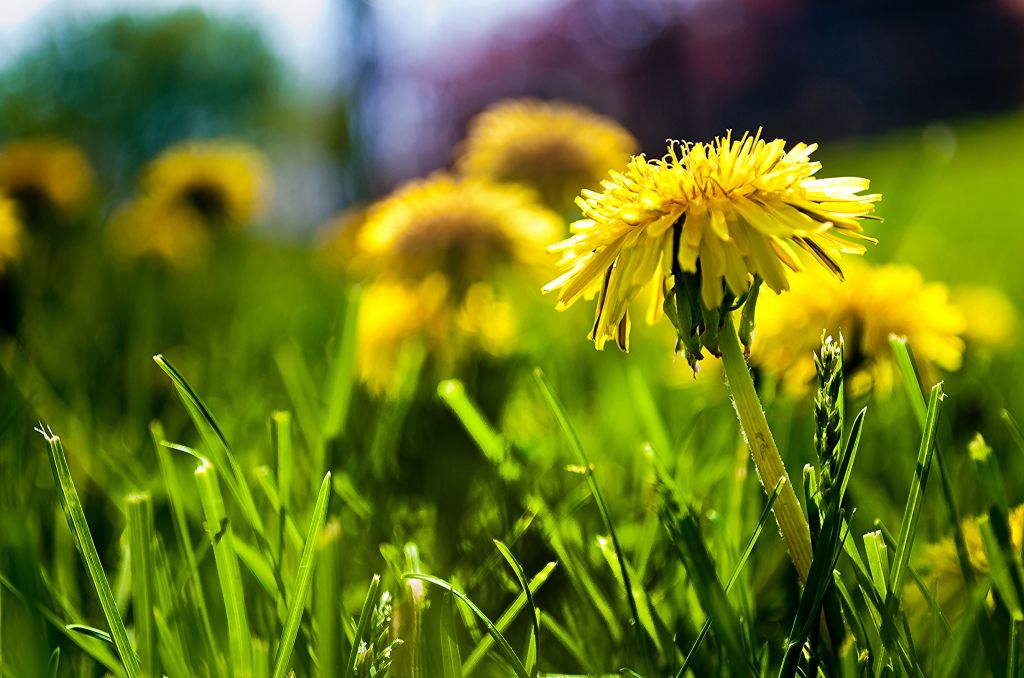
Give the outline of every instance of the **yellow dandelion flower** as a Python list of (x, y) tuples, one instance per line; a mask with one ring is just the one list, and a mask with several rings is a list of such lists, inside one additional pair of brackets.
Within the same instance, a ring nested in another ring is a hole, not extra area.
[(854, 240), (872, 240), (863, 235), (860, 220), (871, 216), (879, 194), (864, 194), (869, 180), (856, 177), (815, 179), (821, 164), (809, 159), (817, 145), (796, 144), (787, 152), (784, 140), (764, 141), (759, 134), (734, 140), (729, 134), (710, 143), (670, 143), (665, 157), (651, 161), (642, 155), (634, 157), (623, 171), (612, 171), (599, 192), (585, 190), (577, 200), (585, 218), (571, 225), (574, 235), (551, 249), (562, 254), (565, 273), (547, 285), (545, 291), (559, 290), (559, 309), (566, 308), (588, 293), (597, 293), (597, 317), (590, 336), (599, 350), (612, 338), (623, 351), (628, 348), (630, 303), (645, 289), (653, 292), (648, 318), (652, 321), (660, 315), (668, 278), (679, 286), (685, 273), (698, 276), (699, 302), (707, 309), (718, 309), (724, 302), (748, 292), (752, 274), (758, 274), (771, 289), (780, 292), (790, 287), (785, 269), (802, 270), (799, 249), (838, 276), (842, 275), (837, 260), (841, 253), (863, 253), (864, 247)]
[(442, 275), (432, 275), (418, 284), (395, 281), (379, 281), (367, 287), (360, 302), (357, 331), (357, 368), (361, 380), (375, 394), (393, 394), (400, 385), (404, 358), (412, 351), (418, 349), (430, 354), (441, 355), (446, 349), (446, 339), (450, 325), (451, 310), (447, 304), (448, 286)]
[(609, 168), (623, 167), (637, 150), (637, 141), (613, 119), (599, 115), (580, 105), (565, 102), (517, 99), (498, 102), (478, 115), (470, 124), (467, 138), (459, 149), (456, 165), (461, 174), (503, 182), (524, 184), (536, 190), (548, 206), (564, 215), (573, 211), (573, 201), (581, 189), (597, 187)]
[(108, 235), (112, 247), (117, 254), (127, 259), (133, 259), (151, 256), (180, 268), (187, 268), (199, 262), (204, 257), (209, 245), (210, 236), (208, 227), (202, 218), (193, 210), (143, 196), (129, 202), (116, 211), (111, 219)]
[(497, 268), (506, 263), (534, 264), (543, 261), (544, 247), (558, 238), (562, 228), (559, 216), (537, 203), (531, 191), (516, 186), (496, 184), (480, 179), (460, 179), (444, 174), (437, 174), (429, 178), (409, 184), (371, 207), (358, 238), (358, 245), (380, 273), (416, 279), (426, 277), (436, 272), (444, 273), (456, 288), (462, 291), (473, 283), (489, 279)]
[(488, 354), (500, 357), (508, 354), (513, 350), (518, 334), (518, 319), (514, 307), (506, 301), (499, 298), (490, 284), (478, 283), (470, 287), (456, 314), (455, 322), (459, 333), (467, 340)]
[(1007, 349), (1015, 344), (1019, 329), (1019, 317), (1016, 308), (1006, 295), (996, 288), (978, 285), (956, 287), (952, 293), (953, 302), (960, 308), (966, 319), (964, 338), (969, 346), (995, 350)]
[[(915, 558), (915, 566), (925, 585), (933, 595), (946, 616), (954, 621), (966, 609), (968, 593), (952, 536), (925, 546)], [(981, 575), (989, 574), (990, 567), (980, 531), (978, 517), (967, 517), (961, 524), (967, 552), (973, 570)], [(919, 628), (925, 628), (923, 621), (931, 618), (933, 613), (926, 599), (916, 585), (912, 584), (904, 589), (904, 603), (909, 615), (918, 622), (914, 625)], [(1009, 516), (1011, 541), (1016, 551), (1020, 552), (1024, 530), (1024, 504), (1011, 509)]]
[(0, 150), (0, 188), (18, 203), (25, 218), (32, 219), (41, 218), (52, 212), (67, 215), (79, 207), (92, 191), (93, 183), (93, 170), (85, 154), (79, 147), (63, 139), (43, 137), (13, 141)]
[(886, 265), (874, 267), (862, 264), (848, 267), (846, 284), (820, 273), (795, 278), (790, 294), (783, 296), (763, 294), (758, 302), (756, 331), (751, 358), (767, 371), (778, 376), (790, 391), (804, 391), (814, 379), (813, 353), (820, 343), (822, 330), (836, 337), (841, 332), (845, 338), (848, 382), (854, 391), (864, 392), (869, 389), (884, 393), (890, 390), (899, 373), (889, 343), (889, 334), (906, 336), (921, 369), (928, 372), (937, 368), (953, 371), (960, 367), (964, 344), (962, 337), (966, 324), (963, 313), (950, 302), (948, 288), (941, 283), (926, 282), (920, 272), (908, 265)]
[(141, 182), (141, 191), (151, 199), (193, 210), (211, 225), (247, 226), (264, 212), (269, 196), (269, 171), (264, 156), (255, 148), (234, 141), (212, 140), (182, 142), (164, 151), (145, 168)]
[(23, 243), (23, 227), (17, 216), (16, 206), (12, 200), (0, 198), (0, 273), (4, 272), (10, 263), (18, 259), (22, 251)]
[(367, 211), (365, 207), (354, 207), (341, 212), (330, 219), (320, 228), (317, 251), (319, 260), (328, 267), (358, 275), (368, 271), (369, 267), (358, 247), (359, 235), (366, 220)]

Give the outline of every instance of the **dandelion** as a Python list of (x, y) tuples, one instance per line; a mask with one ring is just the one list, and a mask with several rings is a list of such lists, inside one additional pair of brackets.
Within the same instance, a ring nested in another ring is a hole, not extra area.
[(367, 211), (365, 207), (352, 207), (330, 218), (320, 229), (317, 251), (319, 260), (328, 268), (346, 272), (359, 276), (368, 272), (370, 267), (361, 253), (357, 245), (360, 232), (365, 224)]
[(468, 136), (459, 150), (456, 165), (461, 174), (500, 182), (524, 184), (536, 190), (548, 206), (562, 214), (571, 213), (575, 196), (584, 188), (596, 188), (610, 167), (623, 167), (637, 148), (637, 141), (614, 120), (597, 114), (580, 105), (557, 101), (549, 102), (531, 99), (515, 99), (495, 103), (470, 122)]
[(964, 346), (962, 336), (968, 326), (961, 309), (951, 303), (948, 288), (941, 283), (925, 281), (921, 273), (909, 265), (871, 266), (860, 264), (847, 267), (847, 283), (841, 283), (833, 277), (817, 272), (795, 279), (789, 294), (782, 296), (762, 294), (758, 304), (756, 333), (751, 352), (752, 359), (766, 371), (777, 376), (790, 393), (805, 393), (814, 380), (815, 368), (812, 354), (819, 343), (822, 330), (832, 334), (842, 333), (846, 340), (846, 370), (851, 394), (860, 395), (870, 391), (885, 393), (890, 392), (900, 373), (889, 344), (889, 335), (894, 334), (908, 338), (927, 383), (934, 382), (936, 369), (955, 371), (960, 367)]
[(130, 201), (118, 209), (111, 218), (108, 233), (111, 246), (119, 256), (128, 259), (151, 257), (179, 268), (187, 268), (202, 260), (209, 246), (210, 236), (207, 225), (201, 217), (189, 209), (143, 196)]
[(92, 167), (82, 150), (70, 142), (57, 138), (42, 137), (13, 141), (0, 150), (0, 189), (18, 204), (23, 219), (33, 222), (55, 215), (67, 216), (79, 208), (92, 191), (93, 181)]
[(1006, 295), (996, 288), (980, 285), (969, 285), (953, 289), (951, 293), (952, 302), (962, 311), (966, 321), (963, 336), (969, 347), (995, 351), (1011, 348), (1016, 342), (1019, 331), (1019, 317), (1016, 308)]
[(422, 279), (436, 273), (443, 273), (460, 293), (474, 283), (492, 279), (496, 270), (509, 263), (536, 265), (544, 260), (544, 247), (556, 239), (562, 227), (557, 215), (537, 203), (532, 192), (521, 187), (501, 185), (477, 179), (458, 179), (446, 174), (438, 174), (424, 180), (413, 182), (371, 207), (358, 238), (358, 246), (382, 275), (415, 279)]
[[(577, 201), (585, 217), (572, 225), (573, 236), (551, 248), (563, 254), (565, 273), (547, 285), (546, 291), (559, 290), (559, 308), (566, 308), (588, 293), (597, 293), (597, 317), (590, 337), (600, 350), (610, 338), (627, 351), (630, 325), (629, 305), (641, 292), (650, 291), (649, 319), (658, 318), (670, 283), (682, 291), (681, 286), (705, 309), (714, 310), (747, 293), (755, 274), (777, 293), (789, 288), (786, 270), (799, 271), (803, 268), (799, 250), (841, 278), (838, 260), (841, 253), (863, 253), (861, 219), (871, 216), (879, 194), (860, 194), (868, 188), (868, 180), (856, 177), (814, 179), (821, 165), (809, 159), (817, 145), (796, 144), (787, 153), (783, 139), (768, 142), (745, 134), (737, 141), (727, 135), (709, 144), (671, 142), (664, 158), (649, 162), (643, 155), (634, 157), (624, 171), (612, 171), (601, 192), (584, 191)], [(677, 330), (687, 339), (700, 328), (702, 321), (678, 319)], [(688, 301), (682, 312), (692, 315)]]
[(268, 201), (269, 175), (265, 159), (259, 151), (245, 144), (229, 141), (216, 140), (212, 141), (187, 141), (171, 147), (156, 158), (145, 168), (141, 182), (141, 192), (151, 200), (193, 211), (211, 226), (245, 227), (262, 214)]
[[(649, 293), (648, 320), (654, 322), (664, 310), (677, 330), (677, 344), (694, 370), (705, 349), (720, 356), (740, 422), (765, 489), (770, 490), (788, 477), (751, 380), (732, 316), (733, 310), (745, 309), (740, 331), (748, 347), (752, 330), (750, 320), (761, 281), (777, 293), (789, 289), (788, 271), (802, 271), (805, 261), (814, 262), (841, 279), (840, 255), (864, 252), (862, 220), (872, 216), (879, 194), (865, 194), (870, 182), (860, 177), (815, 178), (821, 164), (810, 159), (817, 145), (797, 144), (787, 151), (783, 139), (766, 142), (759, 134), (734, 139), (728, 134), (709, 143), (669, 143), (667, 154), (657, 161), (636, 155), (622, 171), (611, 171), (600, 192), (584, 190), (577, 201), (585, 217), (572, 225), (573, 236), (550, 248), (562, 254), (563, 274), (545, 286), (545, 291), (559, 290), (558, 309), (565, 309), (586, 295), (597, 295), (596, 318), (589, 337), (600, 351), (609, 339), (628, 351), (631, 303), (643, 292)], [(786, 482), (773, 510), (798, 573), (806, 580), (811, 560), (809, 527), (791, 482)]]
[(449, 358), (449, 348), (446, 339), (451, 323), (451, 310), (447, 302), (448, 284), (441, 275), (433, 275), (418, 284), (395, 281), (379, 281), (367, 287), (363, 294), (359, 308), (357, 336), (357, 367), (361, 381), (375, 394), (395, 395), (410, 363), (415, 361), (417, 355), (430, 354), (443, 361)]
[(24, 229), (17, 216), (17, 210), (13, 201), (0, 197), (0, 274), (5, 273), (10, 264), (20, 257), (23, 246)]
[[(948, 537), (926, 545), (915, 559), (915, 567), (922, 580), (948, 618), (956, 619), (963, 613), (969, 600), (969, 593), (960, 564), (953, 538)], [(960, 523), (970, 565), (974, 572), (984, 576), (990, 573), (990, 567), (979, 525), (980, 517), (968, 517)], [(912, 584), (906, 587), (903, 598), (909, 615), (919, 621), (915, 626), (925, 628), (924, 620), (930, 619), (933, 615), (931, 607), (918, 587)], [(1009, 520), (1011, 542), (1015, 551), (1020, 552), (1024, 530), (1024, 504), (1010, 509)]]

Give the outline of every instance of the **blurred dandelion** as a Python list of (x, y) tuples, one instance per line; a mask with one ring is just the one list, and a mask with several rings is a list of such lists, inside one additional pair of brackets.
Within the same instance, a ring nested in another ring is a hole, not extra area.
[(179, 268), (187, 268), (201, 261), (208, 249), (210, 237), (206, 223), (192, 210), (143, 196), (130, 201), (115, 211), (110, 221), (108, 236), (115, 253), (127, 259), (152, 257)]
[(317, 256), (320, 262), (328, 268), (346, 272), (356, 277), (363, 277), (371, 267), (361, 254), (358, 245), (359, 235), (366, 221), (367, 209), (361, 206), (347, 209), (329, 219), (319, 230)]
[(17, 209), (15, 203), (11, 200), (0, 197), (0, 274), (3, 274), (11, 263), (20, 257), (23, 245), (23, 227), (17, 216)]
[(960, 367), (964, 346), (963, 335), (967, 327), (964, 315), (951, 301), (947, 287), (941, 283), (925, 281), (921, 273), (909, 265), (871, 266), (861, 263), (848, 267), (846, 284), (817, 270), (795, 279), (788, 295), (760, 295), (752, 359), (766, 371), (776, 376), (791, 393), (807, 392), (814, 381), (815, 369), (813, 353), (820, 342), (822, 330), (834, 334), (842, 333), (846, 340), (845, 364), (850, 394), (860, 395), (870, 391), (886, 394), (900, 376), (888, 340), (890, 334), (905, 336), (913, 347), (919, 368), (925, 373), (925, 383), (936, 382), (935, 369), (954, 371)]
[[(953, 538), (947, 537), (924, 547), (915, 559), (915, 566), (922, 580), (948, 618), (955, 620), (964, 612), (969, 601), (969, 590), (965, 582)], [(961, 527), (971, 567), (979, 575), (990, 575), (990, 567), (979, 525), (979, 516), (963, 519)], [(903, 599), (909, 616), (916, 621), (915, 628), (924, 629), (934, 614), (930, 604), (917, 586), (910, 583), (905, 589)], [(1024, 504), (1010, 509), (1009, 522), (1011, 543), (1015, 551), (1020, 552), (1024, 530)]]
[(357, 340), (358, 370), (361, 381), (374, 393), (392, 395), (397, 392), (409, 362), (415, 362), (416, 354), (428, 353), (439, 357), (443, 360), (449, 357), (446, 337), (450, 322), (451, 310), (447, 304), (448, 286), (443, 276), (436, 274), (417, 284), (395, 281), (379, 281), (370, 285), (363, 293), (359, 311)]
[(65, 217), (75, 212), (89, 196), (93, 188), (93, 170), (84, 152), (77, 146), (65, 140), (54, 137), (41, 137), (13, 141), (0, 150), (0, 189), (18, 204), (21, 218), (32, 224), (53, 217)]
[[(840, 278), (839, 254), (864, 252), (861, 219), (871, 216), (879, 194), (860, 194), (868, 188), (868, 180), (855, 177), (815, 179), (820, 164), (809, 159), (817, 145), (796, 144), (787, 153), (783, 139), (767, 142), (757, 136), (744, 135), (736, 141), (727, 135), (708, 144), (671, 142), (665, 157), (650, 162), (642, 155), (633, 158), (624, 172), (612, 171), (601, 192), (584, 191), (578, 202), (586, 218), (572, 224), (573, 236), (551, 248), (562, 253), (562, 266), (568, 270), (546, 286), (545, 291), (559, 290), (559, 308), (566, 308), (588, 293), (597, 293), (597, 317), (590, 336), (599, 350), (611, 338), (623, 350), (628, 350), (630, 302), (645, 289), (652, 293), (648, 316), (651, 321), (659, 317), (670, 280), (678, 287), (687, 273), (696, 274), (700, 305), (709, 311), (748, 292), (754, 273), (778, 293), (789, 287), (785, 268), (798, 272), (803, 268), (796, 250), (802, 250)], [(676, 321), (680, 334), (692, 334), (698, 326)]]
[(223, 229), (236, 229), (248, 226), (265, 211), (269, 195), (269, 176), (265, 159), (258, 150), (238, 142), (222, 141), (186, 141), (165, 151), (144, 168), (140, 182), (140, 194), (114, 213), (108, 233), (113, 249), (122, 256), (130, 259), (150, 255), (179, 267), (187, 267), (200, 261), (208, 250), (212, 234)]
[(574, 200), (582, 188), (597, 188), (609, 168), (624, 167), (637, 148), (637, 142), (628, 131), (611, 118), (599, 115), (582, 106), (566, 102), (528, 99), (500, 101), (484, 111), (471, 121), (467, 138), (458, 150), (456, 165), (461, 174), (500, 182), (524, 184), (536, 190), (546, 205), (563, 215), (568, 215), (575, 211)]
[(966, 321), (963, 335), (968, 347), (994, 351), (1000, 351), (1012, 347), (1018, 338), (1019, 326), (1019, 317), (1016, 308), (1006, 295), (997, 288), (980, 285), (970, 285), (954, 288), (951, 293), (953, 302), (962, 312)]
[(544, 247), (559, 237), (562, 223), (557, 215), (536, 202), (534, 194), (525, 188), (498, 184), (478, 179), (460, 179), (444, 174), (437, 174), (424, 180), (413, 182), (371, 207), (358, 238), (358, 246), (382, 275), (419, 279), (438, 273), (445, 274), (458, 296), (463, 294), (473, 283), (492, 279), (496, 271), (506, 264), (535, 265), (544, 261)]
[(249, 225), (264, 212), (269, 199), (270, 182), (266, 160), (258, 150), (242, 143), (224, 140), (182, 142), (164, 151), (145, 168), (141, 182), (141, 192), (152, 200), (192, 210), (211, 226), (245, 227)]

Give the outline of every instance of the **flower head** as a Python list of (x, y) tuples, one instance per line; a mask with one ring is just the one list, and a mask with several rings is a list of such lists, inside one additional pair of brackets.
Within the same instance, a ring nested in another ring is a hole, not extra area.
[(10, 263), (18, 259), (21, 253), (23, 245), (23, 227), (17, 216), (15, 204), (11, 200), (0, 198), (0, 275), (4, 272)]
[(150, 199), (193, 211), (209, 225), (247, 226), (262, 213), (266, 206), (269, 190), (269, 174), (265, 159), (259, 151), (241, 142), (216, 141), (186, 141), (167, 149), (145, 168), (141, 182), (141, 191)]
[(460, 292), (475, 282), (490, 279), (496, 269), (507, 263), (537, 263), (543, 259), (544, 247), (557, 238), (562, 224), (556, 214), (536, 203), (532, 192), (519, 187), (495, 184), (479, 179), (458, 179), (442, 173), (424, 180), (413, 182), (371, 207), (358, 237), (358, 246), (381, 274), (420, 280), (435, 273), (443, 273)]
[(109, 240), (117, 254), (127, 259), (153, 257), (179, 268), (186, 268), (200, 261), (207, 251), (210, 239), (207, 225), (200, 216), (191, 209), (147, 197), (140, 197), (130, 201), (114, 212), (109, 225)]
[(547, 205), (564, 214), (572, 211), (574, 198), (582, 188), (596, 188), (610, 167), (623, 167), (637, 148), (637, 141), (614, 120), (597, 114), (580, 105), (557, 101), (549, 102), (531, 99), (516, 99), (497, 102), (470, 122), (468, 136), (458, 152), (457, 167), (462, 175), (480, 177), (500, 182), (525, 184), (536, 190)]
[(942, 283), (926, 282), (918, 270), (906, 265), (871, 266), (861, 264), (847, 268), (847, 282), (842, 284), (834, 278), (817, 272), (795, 279), (789, 294), (785, 296), (762, 294), (757, 307), (757, 326), (752, 353), (753, 360), (767, 371), (778, 376), (789, 390), (802, 393), (811, 383), (815, 373), (813, 353), (820, 342), (822, 331), (844, 336), (847, 379), (853, 392), (888, 392), (899, 373), (888, 341), (891, 333), (907, 338), (921, 369), (928, 371), (938, 368), (954, 371), (960, 367), (964, 343), (961, 336), (966, 326), (963, 313), (950, 302), (948, 289)]
[(472, 285), (461, 300), (453, 297), (447, 281), (438, 273), (419, 282), (380, 280), (367, 287), (360, 304), (357, 333), (359, 374), (361, 379), (373, 393), (394, 394), (400, 386), (410, 362), (418, 354), (429, 360), (444, 373), (455, 369), (466, 356), (487, 354), (498, 357), (506, 355), (514, 348), (518, 327), (517, 316), (512, 306), (495, 295), (492, 287), (484, 282)]
[[(573, 236), (551, 248), (563, 254), (562, 264), (567, 270), (544, 289), (559, 291), (559, 307), (564, 309), (588, 293), (597, 293), (597, 315), (590, 337), (599, 349), (611, 338), (624, 350), (628, 349), (629, 305), (642, 290), (652, 291), (649, 320), (659, 316), (670, 280), (678, 293), (686, 285), (698, 310), (716, 310), (747, 292), (755, 274), (778, 293), (789, 288), (786, 270), (800, 271), (803, 267), (800, 251), (838, 276), (842, 275), (837, 259), (843, 253), (863, 253), (860, 241), (871, 240), (862, 234), (860, 220), (870, 216), (880, 195), (861, 193), (868, 188), (868, 180), (855, 177), (815, 179), (820, 164), (809, 159), (816, 146), (799, 143), (787, 151), (783, 140), (766, 141), (746, 134), (736, 141), (729, 134), (710, 143), (670, 143), (665, 157), (651, 161), (642, 155), (634, 157), (623, 171), (612, 171), (599, 192), (585, 190), (577, 200), (585, 218), (572, 225)], [(694, 318), (690, 324), (674, 317), (682, 340), (709, 329)]]
[(0, 189), (17, 202), (24, 219), (34, 220), (54, 213), (65, 215), (74, 211), (90, 194), (93, 184), (93, 173), (90, 163), (80, 148), (62, 139), (45, 137), (12, 141), (0, 151)]

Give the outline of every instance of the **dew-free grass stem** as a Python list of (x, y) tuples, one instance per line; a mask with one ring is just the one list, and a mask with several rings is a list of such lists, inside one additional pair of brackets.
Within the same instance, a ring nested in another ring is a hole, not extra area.
[(767, 422), (753, 383), (732, 319), (728, 317), (719, 336), (720, 347), (729, 390), (745, 437), (763, 486), (767, 492), (776, 487), (781, 479), (786, 480), (774, 507), (775, 516), (790, 555), (802, 581), (806, 581), (809, 572), (812, 555), (809, 527)]

